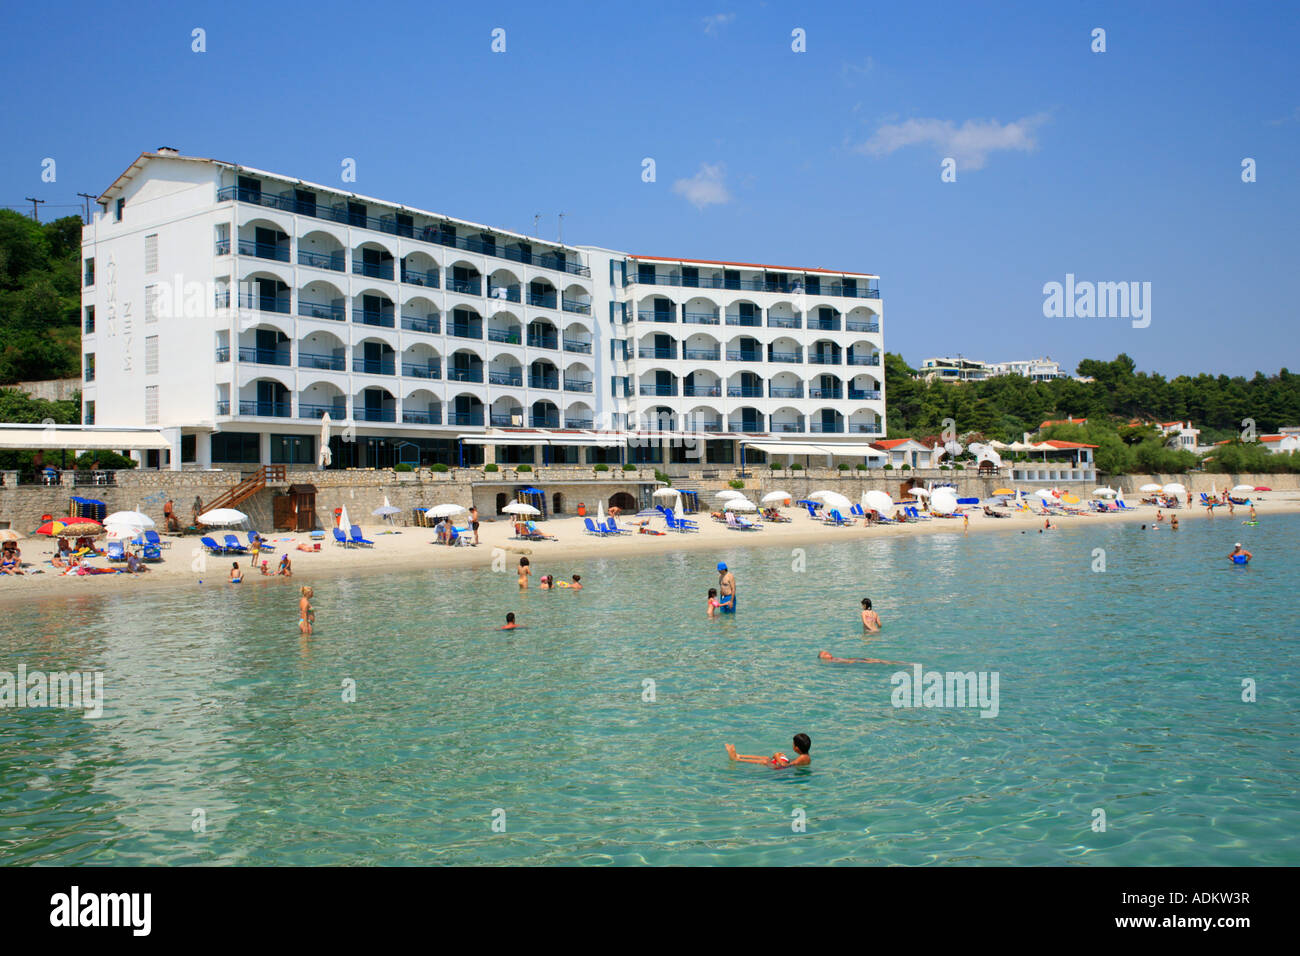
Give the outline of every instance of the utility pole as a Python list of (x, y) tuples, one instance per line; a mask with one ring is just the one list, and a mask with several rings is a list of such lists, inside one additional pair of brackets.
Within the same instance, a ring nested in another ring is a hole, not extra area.
[(33, 202), (33, 217), (35, 221), (39, 223), (38, 205), (46, 202), (45, 200), (33, 198), (34, 197), (25, 197), (26, 200)]
[(566, 214), (561, 211), (558, 215), (558, 239), (559, 243), (563, 244), (563, 220)]
[(90, 201), (96, 199), (97, 197), (91, 194), (81, 193), (80, 192), (76, 194), (85, 199), (85, 221), (88, 225), (91, 221), (90, 206)]

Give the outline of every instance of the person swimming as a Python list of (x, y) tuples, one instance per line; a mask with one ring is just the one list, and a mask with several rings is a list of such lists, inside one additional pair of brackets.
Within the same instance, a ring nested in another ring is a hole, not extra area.
[(1234, 543), (1234, 550), (1227, 556), (1229, 560), (1236, 564), (1244, 565), (1248, 563), (1253, 557), (1252, 553), (1245, 549), (1241, 542)]
[(509, 612), (506, 616), (506, 623), (498, 629), (501, 630), (509, 630), (518, 628), (514, 612)]
[(709, 588), (707, 596), (707, 616), (712, 617), (716, 616), (717, 610), (721, 605), (717, 598), (718, 593), (716, 588)]
[(737, 754), (734, 744), (729, 743), (724, 745), (729, 757), (732, 761), (761, 764), (776, 769), (784, 769), (796, 766), (810, 766), (811, 758), (809, 754), (811, 743), (809, 736), (804, 733), (798, 733), (793, 736), (792, 746), (798, 756), (792, 761), (783, 752), (778, 752), (769, 757)]
[(870, 598), (863, 598), (861, 602), (861, 619), (864, 633), (876, 633), (880, 631), (883, 625), (878, 615), (872, 608), (872, 603)]
[(819, 652), (818, 656), (820, 660), (830, 663), (843, 664), (855, 664), (859, 663), (880, 664), (885, 664), (901, 666), (907, 666), (904, 662), (900, 662), (866, 658), (860, 659), (844, 659), (832, 656), (828, 651), (823, 650)]

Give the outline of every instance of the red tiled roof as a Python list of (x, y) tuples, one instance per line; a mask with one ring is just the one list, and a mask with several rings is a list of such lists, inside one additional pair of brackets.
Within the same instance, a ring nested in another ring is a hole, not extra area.
[(870, 278), (880, 278), (874, 274), (850, 272), (820, 268), (811, 268), (716, 260), (708, 260), (687, 258), (640, 255), (633, 255), (628, 257), (635, 260), (651, 260), (663, 262), (679, 262), (780, 271), (855, 276)]
[(1045, 444), (1051, 446), (1052, 448), (1064, 450), (1068, 449), (1095, 448), (1100, 446), (1090, 444), (1058, 440), (1047, 440), (1039, 444)]
[(1040, 429), (1055, 425), (1064, 424), (1087, 424), (1087, 418), (1082, 418), (1076, 419), (1072, 418), (1068, 418), (1064, 420), (1053, 420), (1045, 421), (1040, 425)]
[(1279, 434), (1274, 435), (1268, 435), (1260, 436), (1259, 439), (1262, 442), (1273, 442), (1280, 441), (1289, 436)]

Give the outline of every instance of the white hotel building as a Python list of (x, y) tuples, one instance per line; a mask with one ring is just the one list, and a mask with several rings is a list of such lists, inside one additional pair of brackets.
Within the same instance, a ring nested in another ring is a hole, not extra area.
[(169, 468), (316, 462), (324, 414), (331, 418), (333, 467), (496, 462), (564, 463), (700, 461), (699, 454), (676, 443), (645, 440), (647, 429), (704, 434), (704, 462), (726, 464), (762, 460), (767, 452), (834, 453), (861, 461), (884, 430), (883, 336), (876, 275), (633, 255), (595, 247), (563, 245), (257, 170), (162, 149), (143, 154), (97, 199), (99, 209), (83, 233), (83, 395), (86, 424), (156, 428), (171, 450), (144, 453), (145, 465)]

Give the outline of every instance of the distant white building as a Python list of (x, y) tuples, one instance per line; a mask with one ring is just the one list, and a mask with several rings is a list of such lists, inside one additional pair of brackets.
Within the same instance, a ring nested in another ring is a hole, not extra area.
[(959, 382), (982, 381), (992, 376), (991, 366), (986, 363), (961, 357), (933, 357), (923, 360), (918, 377), (928, 382), (934, 381)]
[(1258, 440), (1273, 454), (1283, 454), (1300, 451), (1300, 428), (1284, 428), (1277, 434), (1263, 435)]
[(1180, 450), (1198, 453), (1200, 429), (1194, 428), (1191, 421), (1176, 421), (1155, 423), (1162, 436), (1167, 439), (1167, 443), (1176, 447)]
[(1062, 371), (1058, 362), (1052, 361), (1048, 357), (1027, 360), (993, 363), (990, 367), (992, 375), (1002, 375), (1013, 374), (1028, 378), (1034, 381), (1051, 381), (1056, 379), (1069, 378), (1069, 374)]

